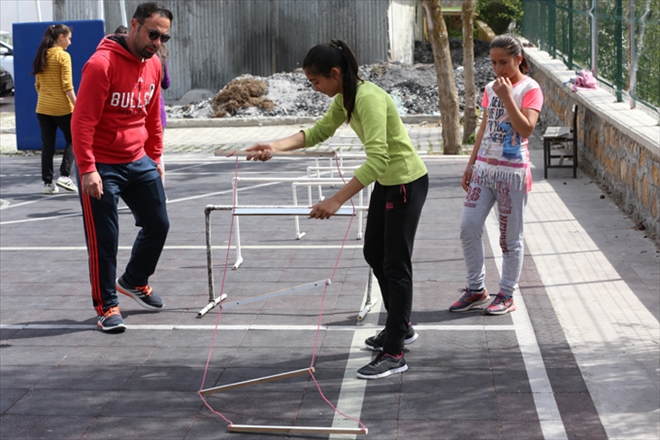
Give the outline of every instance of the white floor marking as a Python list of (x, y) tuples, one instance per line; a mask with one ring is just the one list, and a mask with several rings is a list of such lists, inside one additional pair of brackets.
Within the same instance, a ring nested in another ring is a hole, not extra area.
[[(530, 318), (527, 311), (522, 295), (516, 291), (515, 298), (517, 310), (511, 313), (514, 328), (529, 380), (544, 439), (549, 440), (567, 440), (567, 435), (555, 399)], [(501, 275), (502, 265), (502, 255), (499, 243), (499, 225), (496, 209), (492, 209), (486, 223), (487, 233), (498, 270)]]
[[(22, 223), (26, 223), (38, 221), (42, 221), (72, 217), (78, 217), (82, 215), (81, 211), (76, 213), (28, 219), (13, 220), (11, 221), (0, 222), (0, 225), (4, 225)], [(207, 193), (194, 196), (177, 199), (170, 199), (167, 203), (169, 204), (192, 200), (225, 194), (232, 194), (233, 190), (230, 189), (217, 192)], [(57, 194), (49, 197), (45, 197), (35, 200), (14, 205), (6, 205), (6, 208), (11, 208), (42, 201), (51, 198), (59, 196)], [(266, 183), (248, 187), (240, 188), (236, 191), (245, 191), (265, 186), (274, 185), (278, 183)], [(118, 211), (128, 210), (127, 206), (118, 207)], [(200, 207), (200, 211), (203, 216), (203, 208)]]
[[(360, 420), (367, 380), (357, 379), (356, 374), (358, 369), (371, 362), (373, 352), (365, 348), (364, 340), (376, 334), (379, 314), (378, 310), (372, 309), (359, 324), (353, 327), (354, 332), (349, 352), (349, 356), (345, 370), (336, 407), (345, 414)], [(353, 420), (346, 418), (335, 412), (332, 428), (355, 428), (359, 425)], [(371, 283), (372, 287), (371, 298), (379, 298), (381, 294), (377, 282), (374, 277)], [(331, 435), (328, 439), (355, 439), (357, 435)], [(367, 298), (366, 286), (361, 305), (364, 304)]]
[[(218, 325), (218, 330), (231, 331), (261, 330), (272, 331), (316, 331), (316, 325), (275, 325), (233, 324), (231, 325)], [(0, 324), (0, 329), (23, 330), (60, 330), (64, 329), (75, 330), (97, 329), (96, 324)], [(514, 331), (513, 326), (503, 325), (482, 326), (478, 325), (442, 325), (432, 326), (415, 326), (416, 329), (428, 331)], [(131, 325), (129, 321), (128, 326), (130, 330), (161, 330), (168, 331), (173, 330), (206, 331), (216, 329), (214, 324), (160, 324), (156, 325), (144, 324)], [(330, 332), (337, 331), (352, 331), (361, 330), (365, 327), (364, 323), (352, 326), (322, 325), (321, 330)], [(376, 324), (368, 322), (372, 325), (364, 338), (358, 338), (359, 343), (354, 345), (360, 350), (364, 348), (363, 340), (375, 334)], [(372, 315), (368, 314), (362, 322), (364, 322)], [(350, 377), (355, 378), (355, 373)]]
[[(364, 246), (362, 244), (348, 245), (305, 245), (299, 244), (297, 245), (241, 245), (241, 249), (298, 249), (302, 250), (309, 249), (360, 249)], [(52, 246), (48, 247), (42, 246), (16, 247), (8, 246), (6, 247), (0, 247), (0, 251), (39, 251), (37, 252), (52, 251), (56, 252), (63, 251), (85, 251), (88, 249), (84, 246)], [(181, 246), (175, 245), (169, 246), (165, 245), (164, 250), (206, 250), (206, 246), (202, 245), (195, 245)], [(133, 246), (122, 245), (117, 248), (120, 250), (131, 250)], [(226, 250), (227, 246), (220, 245), (211, 247), (215, 250)], [(229, 249), (236, 249), (235, 245), (231, 245)]]

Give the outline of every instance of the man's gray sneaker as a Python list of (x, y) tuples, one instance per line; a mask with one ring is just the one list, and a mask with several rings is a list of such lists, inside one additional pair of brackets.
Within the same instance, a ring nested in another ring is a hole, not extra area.
[(103, 315), (98, 318), (97, 326), (102, 330), (106, 332), (113, 333), (119, 333), (123, 332), (127, 328), (125, 323), (123, 320), (119, 307), (111, 307)]
[(123, 276), (116, 280), (116, 290), (118, 292), (131, 297), (137, 301), (142, 306), (151, 310), (159, 310), (163, 308), (164, 303), (160, 296), (155, 293), (149, 285), (143, 286), (136, 286), (132, 287), (125, 281)]

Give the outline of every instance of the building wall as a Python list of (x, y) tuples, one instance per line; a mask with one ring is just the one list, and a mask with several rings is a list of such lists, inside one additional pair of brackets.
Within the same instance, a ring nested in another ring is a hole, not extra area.
[(51, 21), (53, 17), (53, 4), (52, 0), (0, 0), (0, 30), (12, 33), (12, 27), (13, 23), (45, 21)]
[(417, 17), (417, 7), (418, 1), (414, 0), (393, 0), (390, 5), (388, 16), (388, 33), (390, 45), (389, 58), (390, 61), (397, 61), (406, 64), (413, 64), (414, 60), (415, 25)]
[[(171, 87), (164, 94), (165, 99), (170, 101), (178, 99), (191, 89), (205, 89), (217, 92), (232, 79), (242, 74), (268, 76), (274, 73), (291, 71), (298, 68), (308, 49), (314, 45), (335, 38), (345, 40), (356, 52), (360, 65), (391, 60), (412, 61), (414, 27), (413, 14), (400, 12), (412, 10), (407, 0), (373, 0), (365, 1), (343, 0), (188, 0), (184, 1), (164, 1), (172, 10), (174, 17), (171, 33), (169, 66), (172, 79)], [(56, 20), (65, 17), (70, 20), (98, 18), (99, 0), (54, 0), (54, 16)], [(122, 24), (120, 6), (123, 2), (107, 0), (102, 4), (107, 34)], [(128, 22), (141, 0), (124, 0)], [(387, 18), (391, 17), (391, 30)]]

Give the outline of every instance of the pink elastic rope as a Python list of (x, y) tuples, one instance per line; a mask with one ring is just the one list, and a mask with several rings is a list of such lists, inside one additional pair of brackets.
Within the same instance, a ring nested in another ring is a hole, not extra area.
[[(200, 393), (204, 388), (205, 383), (217, 335), (218, 327), (223, 310), (221, 302), (218, 303), (219, 312), (216, 321), (210, 348), (204, 371), (201, 385), (198, 394), (207, 408), (213, 413), (219, 416), (230, 425), (234, 424), (221, 413), (214, 410), (212, 406), (207, 401), (205, 397)], [(224, 289), (231, 245), (231, 240), (233, 232), (234, 218), (233, 214), (236, 206), (237, 196), (237, 182), (233, 186), (233, 206), (230, 227), (228, 243), (225, 262), (220, 290), (220, 298), (224, 292)], [(235, 177), (238, 177), (238, 156), (236, 159), (235, 173)]]
[[(316, 357), (325, 301), (328, 287), (334, 278), (343, 252), (352, 223), (356, 213), (354, 202), (351, 197), (350, 201), (353, 208), (353, 214), (349, 220), (347, 229), (344, 235), (341, 247), (331, 275), (329, 279), (325, 284), (321, 300), (320, 310), (314, 342), (310, 366), (309, 373), (321, 397), (335, 412), (343, 417), (357, 422), (362, 429), (366, 431), (366, 426), (359, 420), (345, 414), (332, 404), (324, 394), (312, 370)], [(219, 416), (230, 425), (234, 424), (221, 413), (213, 409), (201, 393), (204, 388), (204, 386), (217, 334), (218, 327), (222, 313), (222, 305), (218, 303), (219, 311), (207, 360), (200, 389), (198, 394), (208, 409), (213, 413)], [(234, 211), (237, 204), (237, 185), (234, 185), (233, 194), (233, 201), (232, 218), (231, 222), (225, 264), (220, 291), (220, 297), (223, 294), (230, 251), (234, 220)], [(339, 166), (337, 154), (335, 152), (335, 162), (342, 181), (346, 184), (346, 182)], [(238, 157), (236, 163), (235, 177), (238, 178)]]

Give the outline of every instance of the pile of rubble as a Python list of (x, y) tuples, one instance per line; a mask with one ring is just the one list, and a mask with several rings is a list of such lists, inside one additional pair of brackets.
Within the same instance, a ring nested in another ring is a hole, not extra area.
[[(278, 73), (265, 78), (251, 75), (244, 75), (233, 80), (214, 97), (182, 106), (167, 106), (167, 118), (251, 117), (304, 116), (321, 116), (328, 108), (332, 100), (321, 93), (314, 92), (309, 82), (300, 69), (290, 73)], [(396, 102), (400, 114), (425, 115), (439, 115), (437, 78), (433, 62), (433, 56), (429, 43), (417, 43), (415, 51), (416, 64), (406, 65), (399, 63), (389, 63), (365, 65), (360, 67), (360, 78), (375, 83), (388, 92)], [(488, 43), (475, 40), (475, 79), (479, 104), (484, 86), (495, 77), (491, 67), (488, 52)], [(463, 75), (461, 40), (450, 39), (450, 43), (456, 88), (459, 96), (461, 110), (463, 110), (465, 91)]]

